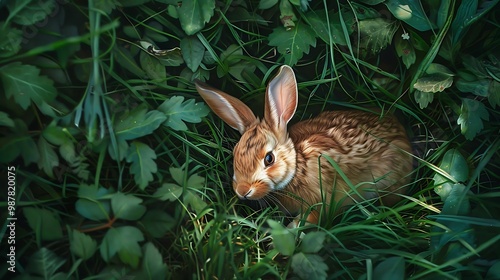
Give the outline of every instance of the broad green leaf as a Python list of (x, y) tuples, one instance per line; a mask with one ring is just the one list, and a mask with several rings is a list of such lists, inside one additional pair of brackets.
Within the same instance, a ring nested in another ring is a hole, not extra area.
[(215, 0), (183, 0), (181, 5), (178, 9), (178, 14), (181, 25), (182, 28), (187, 35), (192, 35), (203, 29), (203, 28), (213, 15), (215, 7)]
[(347, 45), (346, 36), (343, 31), (340, 23), (338, 14), (331, 14), (329, 17), (329, 26), (325, 13), (318, 13), (314, 11), (310, 11), (306, 16), (311, 27), (314, 31), (318, 37), (328, 44), (330, 41), (330, 34), (332, 41), (336, 44)]
[(396, 280), (405, 279), (405, 262), (403, 257), (396, 256), (394, 257), (390, 257), (384, 260), (377, 265), (374, 270), (373, 277), (375, 279), (379, 279)]
[(449, 75), (440, 73), (434, 73), (436, 74), (427, 75), (419, 78), (413, 86), (416, 89), (423, 92), (430, 93), (442, 92), (443, 91), (451, 86), (453, 82), (453, 77)]
[(184, 196), (183, 200), (184, 204), (188, 205), (193, 209), (195, 213), (200, 213), (207, 207), (207, 203), (197, 194), (193, 191), (187, 191)]
[(369, 5), (376, 5), (381, 3), (385, 1), (386, 0), (359, 0), (359, 2)]
[(142, 261), (142, 265), (141, 269), (142, 275), (141, 279), (152, 279), (150, 280), (159, 279), (165, 279), (168, 274), (168, 269), (167, 265), (163, 262), (163, 257), (159, 251), (154, 245), (153, 243), (149, 242), (142, 247), (144, 257), (143, 257)]
[(297, 21), (297, 18), (294, 12), (294, 9), (290, 2), (290, 0), (286, 1), (280, 1), (279, 5), (280, 13), (280, 20), (282, 24), (287, 30), (294, 27), (295, 25), (295, 21)]
[[(110, 156), (113, 160), (117, 160), (122, 161), (126, 156), (129, 149), (129, 143), (125, 140), (121, 138), (117, 138), (117, 150), (113, 149), (113, 147), (112, 145), (108, 145), (108, 152)], [(118, 156), (117, 154), (118, 152)]]
[(40, 157), (37, 144), (32, 138), (24, 121), (18, 119), (14, 119), (14, 127), (12, 128), (13, 134), (7, 136), (3, 138), (0, 138), (0, 154), (2, 155), (0, 158), (0, 162), (7, 163), (11, 162), (21, 155), (23, 159), (25, 167), (31, 163), (36, 163), (39, 161)]
[(314, 31), (307, 25), (301, 21), (297, 22), (295, 27), (288, 30), (283, 27), (276, 27), (268, 37), (270, 46), (275, 46), (278, 48), (278, 52), (284, 56), (286, 65), (294, 66), (302, 57), (304, 53), (309, 54), (310, 46), (315, 47), (316, 45), (316, 39), (314, 35)]
[(56, 271), (62, 267), (66, 261), (65, 259), (60, 257), (50, 250), (44, 247), (43, 247), (36, 252), (28, 259), (28, 263), (26, 271), (33, 275), (41, 276), (39, 279), (53, 279), (53, 277), (56, 273)]
[(469, 23), (473, 18), (476, 12), (478, 5), (478, 0), (469, 0), (467, 1), (463, 1), (458, 8), (454, 19), (451, 26), (451, 30), (452, 45), (455, 45), (467, 31), (470, 23)]
[(141, 204), (143, 200), (131, 194), (125, 194), (121, 192), (117, 192), (112, 195), (111, 200), (111, 205), (115, 219), (116, 218), (127, 220), (138, 220), (143, 216), (146, 211), (146, 207)]
[(69, 140), (65, 142), (60, 145), (59, 149), (59, 153), (64, 160), (71, 164), (74, 163), (77, 159), (76, 153), (75, 146), (72, 141), (68, 139)]
[(154, 180), (153, 176), (157, 171), (157, 166), (154, 159), (156, 159), (156, 155), (155, 151), (145, 144), (137, 141), (135, 141), (130, 145), (126, 158), (127, 162), (131, 163), (130, 168), (130, 173), (134, 175), (134, 180), (143, 191), (149, 183)]
[(131, 111), (126, 111), (120, 116), (116, 118), (115, 125), (115, 133), (119, 138), (123, 140), (127, 140), (136, 139), (146, 135), (151, 134), (155, 130), (166, 120), (166, 116), (162, 113), (156, 110), (153, 110), (148, 112), (146, 106), (139, 106)]
[(326, 279), (328, 267), (320, 256), (315, 254), (306, 254), (302, 252), (293, 255), (292, 259), (291, 266), (295, 274), (297, 274), (300, 278), (305, 279), (313, 279), (317, 280)]
[(0, 58), (12, 56), (19, 52), (23, 38), (23, 32), (16, 28), (9, 25), (2, 21), (0, 24)]
[(198, 38), (195, 36), (187, 36), (180, 41), (180, 47), (182, 52), (182, 56), (187, 65), (191, 71), (195, 72), (198, 68), (201, 63), (204, 56), (205, 48)]
[(140, 221), (144, 228), (152, 237), (156, 238), (160, 238), (164, 236), (171, 229), (176, 225), (177, 221), (171, 216), (164, 211), (155, 209), (147, 211)]
[(489, 268), (485, 278), (487, 280), (500, 280), (500, 260), (497, 259)]
[(107, 189), (83, 184), (79, 186), (78, 193), (78, 197), (80, 198), (76, 201), (75, 208), (78, 213), (84, 217), (91, 220), (96, 221), (108, 220), (110, 217), (110, 203), (108, 199), (103, 199), (103, 197), (111, 192)]
[(59, 159), (55, 151), (54, 152), (54, 147), (49, 144), (42, 136), (38, 140), (38, 149), (40, 153), (40, 159), (38, 162), (38, 167), (46, 173), (50, 178), (54, 178), (53, 168), (58, 166), (59, 164)]
[(455, 75), (450, 69), (445, 66), (441, 64), (435, 63), (431, 63), (427, 69), (425, 70), (426, 74), (431, 74), (429, 75), (436, 74), (442, 74), (450, 76), (454, 76)]
[(258, 8), (261, 9), (268, 9), (274, 6), (278, 3), (278, 0), (260, 0), (259, 3)]
[(48, 241), (61, 239), (63, 237), (61, 225), (60, 224), (58, 215), (52, 211), (46, 209), (42, 209), (33, 207), (24, 207), (23, 210), (24, 215), (30, 227), (37, 236), (37, 240)]
[(425, 13), (421, 4), (420, 1), (402, 0), (387, 0), (385, 3), (389, 10), (396, 18), (405, 22), (409, 25), (416, 29), (420, 31), (426, 31), (431, 29), (435, 27), (435, 23), (431, 22)]
[(102, 11), (106, 14), (110, 14), (115, 8), (116, 10), (117, 3), (120, 3), (116, 0), (94, 0), (93, 3), (95, 9)]
[(489, 121), (489, 114), (484, 104), (479, 101), (467, 98), (463, 98), (462, 101), (461, 112), (457, 121), (457, 122), (461, 127), (461, 131), (467, 140), (471, 140), (482, 130), (483, 126), (483, 120)]
[[(116, 62), (125, 69), (129, 71), (139, 78), (143, 79), (147, 76), (146, 72), (140, 67), (139, 66), (133, 56), (130, 50), (118, 44), (115, 44), (112, 52)], [(164, 77), (167, 75), (163, 76)]]
[(490, 102), (491, 107), (496, 108), (497, 105), (500, 106), (500, 82), (496, 81), (491, 81), (489, 89), (488, 98), (489, 104)]
[(442, 201), (445, 201), (451, 191), (454, 184), (458, 182), (464, 182), (468, 179), (469, 173), (468, 175), (469, 170), (468, 165), (465, 159), (458, 150), (454, 149), (449, 149), (445, 154), (439, 166), (442, 172), (446, 173), (448, 175), (446, 177), (438, 173), (436, 173), (433, 179), (435, 187), (434, 191), (441, 197)]
[(150, 79), (155, 81), (164, 83), (167, 75), (165, 66), (159, 61), (159, 59), (152, 55), (144, 51), (140, 51), (139, 59), (141, 67)]
[(201, 122), (201, 118), (206, 116), (209, 112), (208, 107), (203, 103), (195, 103), (195, 99), (191, 99), (184, 101), (184, 97), (180, 96), (174, 96), (169, 99), (165, 100), (158, 108), (159, 111), (163, 112), (166, 117), (166, 121), (162, 124), (173, 129), (183, 131), (188, 129), (185, 122), (196, 123)]
[(359, 43), (361, 48), (365, 50), (369, 53), (375, 54), (384, 49), (387, 45), (391, 43), (393, 37), (398, 27), (397, 22), (395, 21), (391, 21), (381, 18), (374, 18), (372, 19), (367, 19), (363, 20), (358, 23), (359, 33), (361, 34), (361, 38)]
[(49, 142), (54, 145), (60, 146), (61, 145), (67, 141), (68, 141), (68, 137), (63, 128), (56, 125), (54, 124), (56, 123), (52, 123), (48, 126), (43, 129), (42, 133), (43, 137)]
[(138, 267), (139, 259), (142, 255), (142, 251), (138, 243), (143, 241), (144, 237), (141, 231), (135, 227), (131, 226), (124, 226), (120, 227), (113, 227), (108, 230), (105, 235), (100, 246), (100, 252), (102, 257), (106, 262), (110, 262), (113, 257), (117, 254), (122, 262), (129, 265), (134, 269)]
[(271, 233), (273, 244), (278, 251), (282, 254), (286, 256), (290, 256), (294, 253), (295, 249), (295, 237), (292, 232), (281, 224), (273, 220), (268, 220), (268, 223), (271, 228)]
[(172, 49), (166, 50), (164, 55), (158, 56), (158, 58), (161, 64), (168, 67), (174, 66), (178, 66), (184, 63), (183, 54), (180, 49), (181, 48), (177, 47)]
[(40, 69), (31, 65), (24, 65), (19, 62), (14, 62), (1, 67), (0, 68), (0, 79), (3, 83), (5, 93), (8, 99), (13, 98), (15, 102), (21, 106), (25, 110), (34, 102), (37, 106), (41, 106), (45, 103), (52, 101), (57, 96), (57, 90), (53, 85), (53, 81), (46, 77), (40, 75)]
[(303, 239), (300, 247), (300, 251), (304, 253), (317, 253), (322, 249), (324, 245), (324, 241), (326, 236), (325, 232), (310, 232), (305, 235)]
[(97, 242), (90, 236), (77, 230), (73, 229), (70, 235), (70, 249), (73, 254), (82, 259), (86, 260), (92, 257), (97, 249)]
[(154, 195), (156, 197), (161, 200), (166, 201), (164, 200), (174, 201), (180, 198), (181, 195), (184, 189), (176, 184), (169, 183), (165, 183), (159, 188), (158, 188)]
[(395, 46), (397, 55), (402, 58), (403, 62), (407, 69), (409, 69), (411, 65), (415, 63), (416, 59), (416, 56), (415, 51), (410, 41), (411, 40), (406, 40), (401, 37), (402, 36), (397, 36), (395, 39)]
[(8, 113), (7, 113), (0, 111), (0, 126), (2, 126), (11, 127), (11, 128), (15, 126), (14, 121), (9, 117)]
[(473, 81), (468, 81), (461, 79), (459, 79), (455, 84), (458, 90), (465, 93), (472, 93), (476, 95), (484, 97), (488, 96), (489, 92), (490, 85), (490, 81), (486, 79), (477, 80)]
[(7, 8), (10, 12), (9, 14), (8, 21), (11, 20), (16, 23), (22, 25), (31, 25), (43, 20), (56, 9), (57, 4), (55, 0), (23, 0), (19, 1), (7, 1)]

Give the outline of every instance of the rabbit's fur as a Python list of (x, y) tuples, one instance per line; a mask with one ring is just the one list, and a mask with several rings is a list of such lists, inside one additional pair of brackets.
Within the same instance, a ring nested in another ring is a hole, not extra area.
[[(297, 84), (292, 68), (283, 65), (277, 75), (268, 85), (266, 94), (264, 118), (260, 120), (256, 118), (250, 108), (239, 100), (200, 81), (196, 81), (196, 87), (199, 93), (215, 113), (229, 125), (239, 131), (242, 135), (240, 140), (234, 148), (234, 165), (233, 188), (240, 199), (262, 200), (270, 195), (288, 214), (304, 211), (309, 207), (326, 201), (328, 205), (333, 204), (338, 209), (358, 198), (358, 193), (367, 198), (379, 198), (384, 205), (392, 205), (400, 199), (396, 193), (402, 193), (409, 180), (412, 164), (411, 147), (404, 128), (394, 116), (387, 115), (382, 118), (377, 114), (363, 111), (335, 111), (325, 112), (314, 118), (300, 122), (287, 129), (287, 124), (294, 115), (298, 100)], [(314, 209), (307, 217), (308, 222), (317, 224), (318, 212)], [(338, 166), (329, 162), (327, 157), (334, 161)]]

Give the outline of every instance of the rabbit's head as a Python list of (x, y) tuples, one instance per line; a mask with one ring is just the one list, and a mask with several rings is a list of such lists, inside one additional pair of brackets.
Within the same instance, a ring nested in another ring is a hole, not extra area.
[(250, 108), (241, 101), (219, 90), (215, 89), (200, 81), (195, 82), (197, 90), (202, 97), (214, 112), (231, 127), (239, 131), (242, 135), (240, 140), (234, 148), (234, 165), (233, 188), (239, 198), (244, 199), (258, 200), (264, 197), (270, 192), (285, 188), (295, 175), (296, 169), (296, 153), (292, 140), (288, 137), (287, 128), (288, 123), (295, 113), (298, 98), (297, 85), (293, 71), (289, 66), (282, 66), (277, 74), (267, 86), (264, 117), (261, 121), (254, 115)]

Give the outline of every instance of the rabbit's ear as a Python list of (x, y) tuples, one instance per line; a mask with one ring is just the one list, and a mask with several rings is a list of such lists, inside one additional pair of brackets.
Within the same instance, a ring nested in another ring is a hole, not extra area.
[(272, 79), (267, 88), (265, 107), (265, 114), (264, 118), (266, 122), (279, 131), (286, 131), (286, 126), (295, 113), (297, 107), (298, 95), (297, 84), (294, 73), (291, 67), (285, 65), (280, 68), (278, 75)]
[(213, 111), (217, 115), (230, 126), (238, 131), (242, 134), (246, 131), (249, 126), (255, 123), (257, 119), (249, 107), (245, 105), (242, 101), (210, 86), (196, 79), (195, 83), (197, 91)]

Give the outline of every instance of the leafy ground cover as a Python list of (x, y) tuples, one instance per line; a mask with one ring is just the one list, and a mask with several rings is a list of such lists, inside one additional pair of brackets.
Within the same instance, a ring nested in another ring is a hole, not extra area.
[[(0, 2), (0, 158), (3, 189), (0, 195), (4, 223), (1, 243), (7, 258), (0, 271), (1, 279), (390, 279), (498, 279), (500, 274), (500, 175), (500, 70), (498, 1), (367, 0), (351, 1), (264, 0), (249, 1), (145, 0), (89, 1), (25, 0)], [(271, 205), (263, 207), (237, 200), (231, 189), (231, 150), (240, 136), (211, 114), (194, 90), (193, 79), (200, 79), (239, 98), (261, 113), (265, 85), (282, 63), (293, 66), (299, 83), (300, 103), (295, 121), (306, 119), (323, 110), (357, 109), (369, 106), (380, 108), (382, 113), (395, 112), (407, 128), (415, 150), (415, 168), (409, 190), (400, 203), (392, 208), (377, 206), (371, 201), (361, 201), (339, 215), (323, 212), (320, 224), (287, 229), (290, 218)]]

